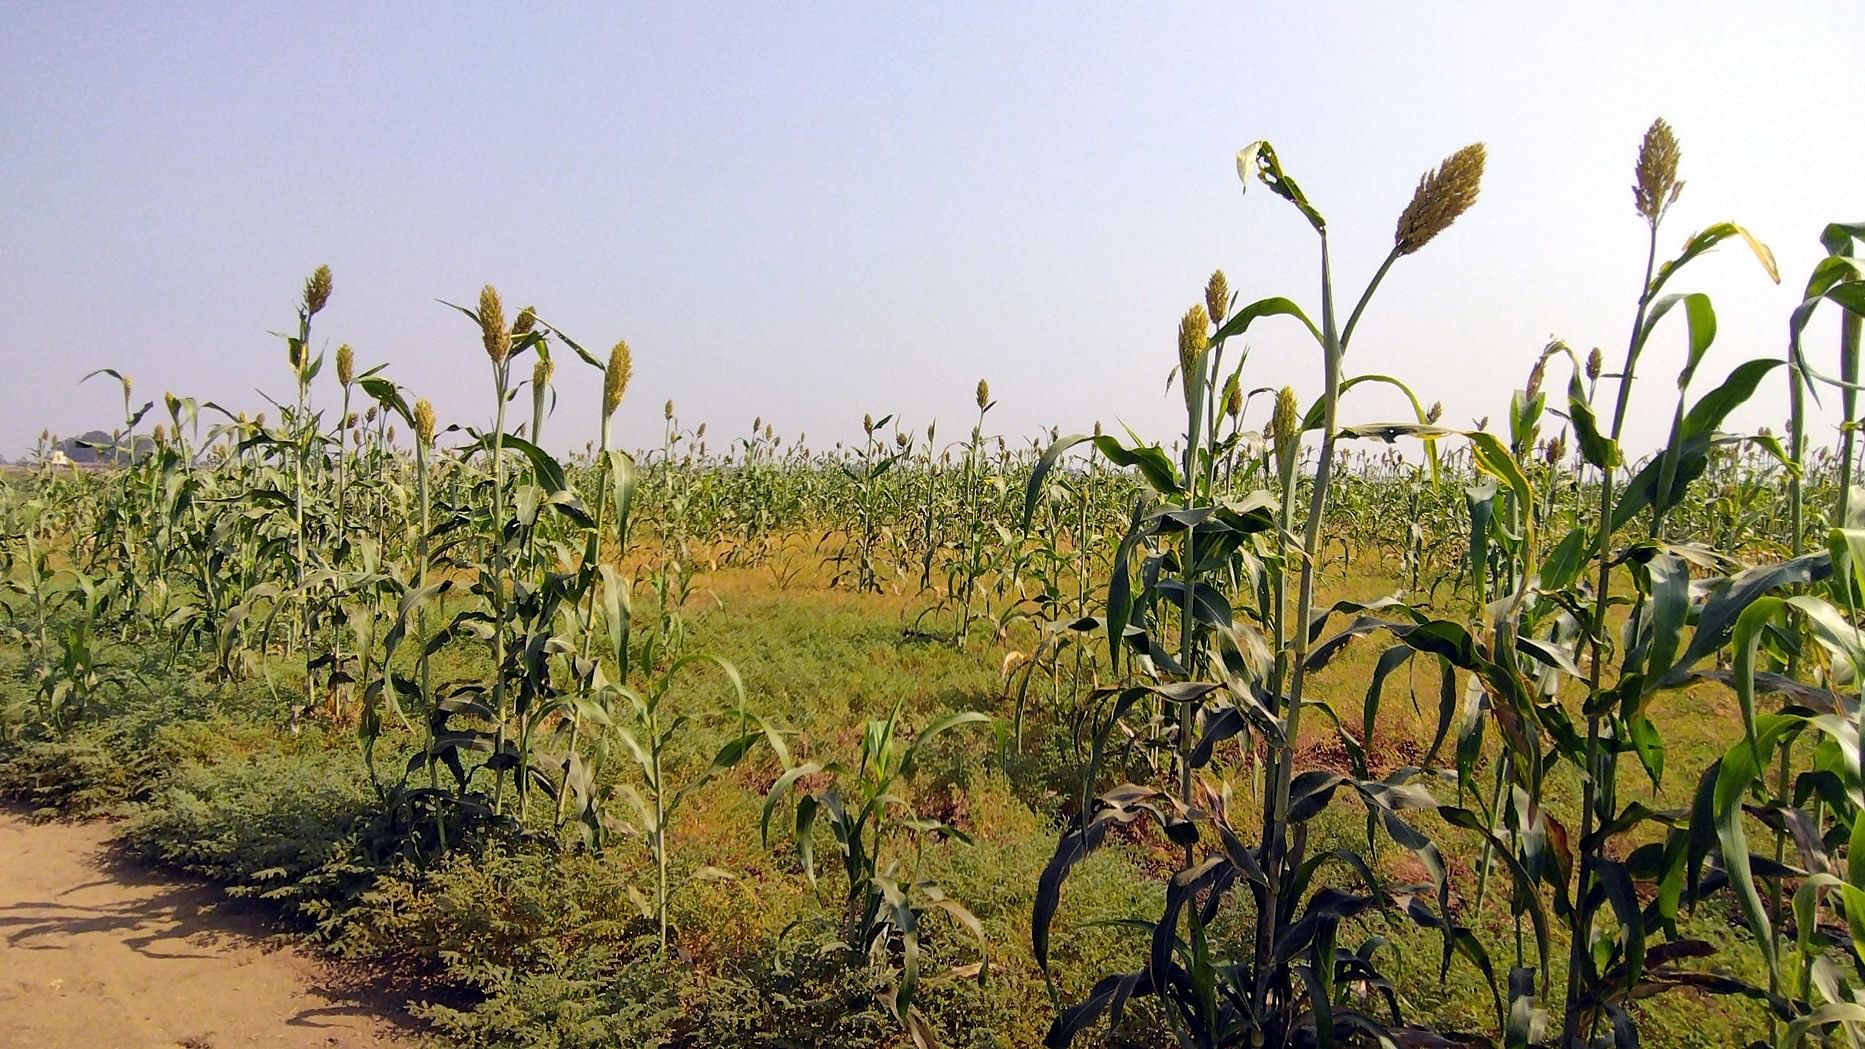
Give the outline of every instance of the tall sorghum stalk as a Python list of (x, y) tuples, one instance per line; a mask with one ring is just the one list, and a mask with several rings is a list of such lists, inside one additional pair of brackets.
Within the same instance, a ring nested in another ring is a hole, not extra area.
[[(1804, 479), (1806, 468), (1805, 399), (1809, 381), (1797, 354), (1790, 354), (1786, 369), (1789, 384), (1788, 461), (1790, 555), (1797, 559), (1805, 553), (1805, 496)], [(1776, 802), (1784, 812), (1789, 808), (1794, 740), (1790, 738), (1780, 745), (1777, 765)], [(1776, 940), (1772, 953), (1778, 958), (1785, 905), (1785, 879), (1773, 878), (1770, 902), (1771, 936)], [(1778, 866), (1785, 858), (1787, 834), (1784, 825), (1775, 829), (1773, 859)], [(1787, 678), (1798, 680), (1800, 658), (1799, 645), (1789, 647), (1785, 670)], [(1769, 966), (1769, 989), (1771, 993), (1780, 991), (1778, 967)], [(1770, 1015), (1770, 1035), (1775, 1034), (1775, 1020)]]
[(28, 501), (21, 511), (19, 516), (27, 560), (27, 574), (29, 579), (35, 620), (35, 633), (37, 644), (34, 658), (42, 664), (47, 658), (49, 650), (48, 644), (45, 560), (41, 556), (35, 537), (44, 508), (35, 501)]
[(856, 540), (856, 578), (858, 591), (879, 590), (874, 553), (876, 535), (874, 497), (875, 482), (881, 459), (886, 455), (874, 434), (878, 426), (884, 425), (885, 419), (878, 423), (870, 413), (863, 420), (864, 440), (857, 483), (857, 514), (858, 536)]
[(354, 377), (354, 352), (347, 343), (339, 346), (336, 356), (337, 375), (341, 391), (341, 404), (337, 429), (339, 438), (336, 465), (337, 519), (339, 536), (345, 535), (345, 519), (347, 507), (347, 482), (346, 460), (348, 453), (348, 432), (352, 422), (350, 407)]
[(1837, 507), (1832, 523), (1836, 527), (1849, 527), (1851, 488), (1853, 476), (1858, 417), (1857, 408), (1861, 336), (1861, 327), (1865, 320), (1860, 314), (1847, 311), (1841, 315), (1840, 354), (1840, 378), (1846, 385), (1842, 387), (1843, 430), (1838, 482)]
[[(532, 444), (542, 446), (542, 427), (551, 409), (551, 382), (554, 375), (554, 363), (545, 351), (540, 340), (538, 358), (534, 364), (531, 381), (532, 415), (529, 436)], [(536, 323), (536, 316), (533, 308), (528, 306), (521, 309), (513, 323), (512, 334), (514, 338), (522, 339), (533, 331)]]
[[(1588, 707), (1582, 806), (1582, 841), (1590, 839), (1599, 813), (1612, 811), (1617, 750), (1601, 745), (1602, 718), (1591, 703), (1602, 687), (1606, 614), (1611, 580), (1611, 552), (1615, 470), (1610, 465), (1602, 469), (1594, 553), (1597, 569), (1591, 629), (1591, 657), (1587, 685)], [(1637, 211), (1648, 225), (1647, 258), (1617, 392), (1609, 437), (1616, 444), (1622, 433), (1651, 297), (1655, 269), (1658, 231), (1665, 213), (1684, 187), (1677, 177), (1678, 149), (1670, 128), (1661, 118), (1651, 125), (1642, 144), (1634, 189)], [(1583, 1036), (1577, 1028), (1585, 985), (1581, 979), (1595, 907), (1591, 890), (1592, 872), (1583, 862), (1578, 872), (1576, 914), (1570, 948), (1563, 1041), (1572, 1044)], [(1597, 379), (1598, 369), (1589, 358), (1589, 381)]]
[[(1091, 591), (1093, 510), (1096, 504), (1099, 459), (1096, 445), (1090, 441), (1077, 504), (1077, 516), (1073, 555), (1077, 592), (1074, 610), (1077, 620), (1088, 619), (1092, 613), (1090, 603)], [(1074, 645), (1074, 661), (1069, 688), (1069, 695), (1078, 695), (1087, 652), (1084, 645)], [(1096, 422), (1093, 436), (1101, 437), (1101, 424)]]
[[(1326, 222), (1301, 200), (1299, 204), (1320, 239), (1321, 319), (1319, 339), (1323, 353), (1324, 381), (1321, 402), (1321, 439), (1302, 542), (1289, 693), (1281, 716), (1286, 747), (1271, 752), (1270, 788), (1264, 819), (1264, 868), (1267, 875), (1265, 914), (1259, 919), (1256, 943), (1256, 1007), (1260, 1014), (1268, 1010), (1274, 947), (1283, 917), (1282, 887), (1303, 858), (1297, 849), (1292, 856), (1288, 841), (1290, 789), (1305, 692), (1316, 574), (1338, 435), (1337, 411), (1342, 379), (1341, 361), (1368, 302), (1398, 258), (1415, 253), (1455, 221), (1476, 200), (1485, 158), (1484, 147), (1477, 143), (1455, 153), (1422, 179), (1398, 222), (1393, 245), (1359, 297), (1343, 328), (1337, 325)], [(1293, 201), (1300, 196), (1276, 169), (1265, 170), (1265, 180)]]
[[(432, 404), (422, 397), (414, 404), (413, 413), (417, 517), (415, 582), (417, 591), (425, 592), (428, 585), (430, 554), (430, 459), (436, 428), (436, 420)], [(418, 610), (418, 626), (421, 644), (417, 651), (417, 677), (422, 709), (432, 713), (435, 701), (432, 686), (428, 642), (432, 633), (426, 601)], [(431, 733), (427, 745), (429, 788), (437, 793), (439, 789), (439, 761)], [(446, 820), (436, 807), (435, 826), (439, 847), (444, 852), (447, 846)]]
[[(331, 273), (328, 266), (321, 266), (306, 280), (299, 310), (299, 328), (297, 338), (289, 343), (289, 362), (293, 368), (297, 395), (293, 434), (294, 458), (294, 555), (296, 579), (301, 611), (299, 641), (308, 647), (312, 634), (311, 607), (304, 589), (307, 565), (305, 495), (309, 447), (313, 434), (307, 415), (310, 383), (317, 369), (311, 357), (309, 340), (312, 317), (327, 305), (332, 289)], [(305, 700), (310, 702), (312, 685), (308, 668), (305, 677)]]
[(967, 643), (973, 616), (973, 603), (983, 566), (982, 556), (984, 503), (982, 473), (984, 458), (984, 424), (986, 415), (993, 405), (987, 380), (980, 379), (975, 390), (978, 416), (966, 448), (963, 476), (963, 493), (967, 532), (964, 551), (962, 591), (960, 603), (960, 619), (956, 638), (957, 646), (962, 649)]
[[(1298, 494), (1298, 479), (1302, 434), (1302, 415), (1297, 395), (1292, 387), (1283, 386), (1277, 395), (1270, 426), (1274, 462), (1279, 492), (1277, 515), (1278, 545), (1294, 531), (1294, 517)], [(1289, 671), (1289, 639), (1287, 635), (1287, 558), (1275, 558), (1270, 563), (1273, 608), (1272, 635), (1275, 655), (1271, 670), (1270, 695), (1280, 695)], [(1253, 788), (1261, 791), (1264, 764), (1255, 762), (1252, 769)]]
[[(1206, 305), (1193, 305), (1181, 320), (1178, 339), (1179, 370), (1187, 417), (1182, 467), (1185, 480), (1187, 510), (1200, 504), (1200, 494), (1209, 499), (1208, 486), (1202, 485), (1198, 454), (1210, 375), (1215, 369), (1209, 339), (1211, 322)], [(1193, 619), (1193, 602), (1197, 585), (1196, 524), (1189, 519), (1181, 540), (1179, 563), (1182, 592), (1180, 607), (1180, 664), (1186, 674), (1195, 678), (1198, 672), (1195, 644), (1198, 636)], [(1191, 799), (1193, 769), (1191, 760), (1196, 722), (1194, 704), (1180, 703), (1177, 739), (1180, 798)], [(1195, 856), (1189, 841), (1183, 850), (1183, 868), (1191, 866)]]
[[(346, 342), (339, 346), (336, 356), (337, 375), (341, 391), (341, 405), (336, 429), (338, 437), (335, 484), (337, 497), (336, 526), (336, 556), (340, 557), (348, 538), (346, 511), (347, 507), (346, 464), (352, 385), (354, 381), (354, 352)], [(333, 674), (341, 664), (341, 616), (331, 616), (329, 649), (332, 659)], [(331, 692), (333, 719), (341, 716), (340, 691), (334, 685)], [(378, 522), (382, 515), (376, 514)]]
[[(1307, 858), (1307, 814), (1318, 812), (1342, 777), (1322, 769), (1304, 772), (1301, 813), (1292, 810), (1293, 771), (1300, 749), (1300, 717), (1313, 633), (1315, 582), (1333, 464), (1344, 351), (1369, 301), (1396, 260), (1417, 251), (1454, 222), (1476, 199), (1485, 157), (1480, 144), (1458, 151), (1422, 179), (1395, 232), (1393, 246), (1342, 326), (1338, 326), (1325, 221), (1283, 172), (1269, 143), (1257, 142), (1237, 155), (1246, 189), (1259, 180), (1302, 212), (1321, 240), (1321, 326), (1285, 297), (1262, 298), (1231, 312), (1225, 283), (1216, 277), (1180, 322), (1178, 347), (1187, 425), (1174, 462), (1159, 445), (1131, 448), (1101, 436), (1093, 440), (1110, 459), (1134, 467), (1163, 505), (1142, 494), (1114, 559), (1105, 626), (1112, 661), (1127, 647), (1150, 660), (1155, 684), (1096, 693), (1116, 704), (1097, 727), (1083, 791), (1094, 791), (1102, 754), (1125, 713), (1150, 700), (1160, 747), (1177, 762), (1170, 788), (1126, 784), (1084, 801), (1080, 821), (1064, 834), (1038, 886), (1031, 933), (1037, 962), (1048, 972), (1049, 932), (1066, 872), (1108, 839), (1109, 828), (1147, 814), (1174, 843), (1191, 846), (1171, 883), (1144, 970), (1103, 977), (1090, 999), (1059, 1013), (1045, 1044), (1066, 1045), (1104, 1014), (1126, 997), (1160, 996), (1165, 1021), (1181, 1046), (1330, 1044), (1334, 1028), (1338, 950), (1331, 941), (1312, 956), (1302, 935), (1329, 937), (1316, 923), (1332, 920), (1338, 899), (1310, 878), (1316, 866), (1343, 853)], [(1215, 489), (1216, 463), (1229, 450), (1219, 438), (1216, 397), (1235, 429), (1244, 407), (1220, 378), (1221, 346), (1267, 315), (1298, 319), (1323, 351), (1325, 389), (1319, 404), (1303, 418), (1290, 391), (1280, 394), (1272, 427), (1283, 493), (1279, 509), (1269, 495), (1224, 500)], [(1268, 744), (1260, 846), (1245, 845), (1233, 817), (1229, 776), (1196, 777), (1219, 745), (1242, 735), (1253, 721)], [(1262, 680), (1268, 657), (1256, 635), (1239, 629), (1229, 596), (1253, 561), (1301, 559), (1296, 613), (1291, 627), (1280, 586), (1274, 599), (1258, 588), (1257, 620), (1284, 641), (1267, 683)], [(1322, 430), (1321, 452), (1299, 548), (1290, 538), (1299, 434), (1309, 424)], [(1255, 899), (1255, 937), (1212, 937), (1208, 933), (1228, 888), (1246, 883)], [(1070, 436), (1043, 453), (1026, 489), (1026, 529), (1048, 471), (1067, 448), (1087, 438)], [(1388, 834), (1416, 852), (1430, 845), (1363, 785), (1355, 789), (1386, 814)], [(1143, 541), (1148, 552), (1133, 592), (1128, 567)], [(1161, 654), (1171, 636), (1160, 620), (1178, 618), (1176, 657)], [(1249, 689), (1251, 713), (1216, 693)], [(1205, 823), (1223, 845), (1197, 854)], [(1286, 696), (1278, 679), (1283, 668), (1293, 677)]]
[(940, 479), (936, 454), (936, 422), (928, 425), (926, 432), (927, 443), (924, 462), (925, 478), (922, 500), (922, 527), (920, 541), (920, 553), (921, 569), (919, 589), (922, 594), (932, 588), (933, 571), (940, 543), (939, 534), (938, 496)]
[[(506, 675), (506, 633), (512, 582), (509, 578), (504, 539), (505, 509), (504, 432), (510, 375), (511, 333), (507, 327), (502, 304), (495, 288), (487, 284), (481, 291), (478, 313), (482, 342), (492, 366), (496, 402), (494, 426), (491, 434), (492, 512), (490, 535), (492, 572), (490, 591), (494, 616), (492, 644), (493, 670), (492, 708), (497, 719), (494, 755), (504, 755), (509, 716)], [(504, 776), (495, 776), (494, 811), (501, 811)], [(513, 772), (518, 784), (523, 784), (523, 769)]]
[[(579, 659), (587, 660), (594, 636), (595, 609), (603, 544), (604, 514), (610, 477), (610, 450), (613, 414), (618, 409), (632, 375), (632, 354), (626, 341), (617, 341), (604, 369), (594, 496), (593, 524), (586, 539), (583, 568), (586, 597), (583, 615), (584, 628), (579, 646)], [(618, 653), (617, 683), (626, 686), (629, 674), (627, 633), (624, 626)], [(580, 718), (573, 714), (565, 771), (568, 777), (568, 756), (575, 756), (580, 733)], [(570, 792), (567, 788), (559, 792), (558, 818), (561, 823), (567, 811)], [(616, 521), (618, 554), (626, 547), (625, 521)]]

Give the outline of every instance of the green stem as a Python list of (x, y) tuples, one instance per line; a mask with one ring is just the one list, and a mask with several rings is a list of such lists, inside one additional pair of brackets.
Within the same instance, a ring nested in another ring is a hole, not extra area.
[[(579, 661), (587, 659), (594, 628), (596, 593), (599, 580), (603, 519), (608, 476), (608, 450), (611, 432), (611, 419), (605, 412), (601, 421), (596, 476), (594, 522), (586, 545), (583, 571), (587, 590), (584, 599), (583, 631), (579, 644)], [(580, 733), (580, 718), (573, 712), (571, 716), (571, 731), (565, 763), (565, 781), (559, 792), (557, 811), (560, 825), (566, 813), (569, 797), (568, 783), (569, 757), (575, 755)], [(625, 667), (618, 669), (625, 674)]]
[[(503, 754), (509, 716), (506, 700), (505, 663), (507, 612), (506, 588), (508, 584), (503, 538), (504, 506), (503, 432), (507, 402), (508, 362), (498, 361), (493, 365), (497, 401), (492, 446), (493, 487), (492, 554), (493, 567), (492, 580), (495, 623), (493, 642), (493, 709), (497, 715), (494, 755)], [(494, 776), (494, 811), (502, 811), (504, 776)], [(515, 768), (513, 774), (515, 788), (522, 782), (523, 768)]]
[(1857, 418), (1857, 391), (1855, 387), (1859, 375), (1861, 328), (1865, 321), (1860, 315), (1849, 311), (1843, 314), (1840, 344), (1840, 363), (1841, 379), (1848, 385), (1842, 386), (1843, 432), (1836, 516), (1832, 524), (1836, 527), (1847, 527), (1851, 509), (1850, 494), (1856, 435), (1855, 423)]
[[(1610, 583), (1614, 468), (1602, 468), (1597, 540), (1594, 552), (1598, 567), (1594, 610), (1590, 627), (1592, 655), (1586, 701), (1590, 708), (1601, 686), (1603, 672), (1605, 623)], [(1591, 872), (1583, 857), (1577, 874), (1576, 911), (1571, 936), (1562, 1044), (1576, 1044), (1579, 1040), (1579, 1003), (1588, 989), (1582, 986), (1583, 971), (1588, 958), (1593, 907), (1589, 901)], [(1650, 298), (1650, 285), (1655, 266), (1657, 224), (1652, 222), (1648, 243), (1647, 264), (1618, 389), (1610, 436), (1616, 442), (1621, 435)], [(1601, 719), (1597, 713), (1588, 713), (1582, 808), (1582, 841), (1589, 840), (1595, 825), (1597, 796), (1604, 777), (1612, 775), (1612, 756), (1601, 749)]]
[[(417, 434), (416, 443), (416, 480), (419, 530), (416, 538), (417, 546), (416, 587), (424, 591), (428, 582), (430, 513), (429, 469), (426, 442)], [(427, 744), (429, 786), (438, 793), (439, 773), (436, 761), (436, 740), (433, 734), (433, 699), (427, 643), (430, 637), (430, 626), (427, 607), (424, 601), (417, 616), (422, 645), (417, 653), (417, 667), (422, 703), (429, 716), (429, 738)], [(447, 847), (446, 822), (437, 806), (435, 813), (436, 836), (440, 850), (444, 853)]]

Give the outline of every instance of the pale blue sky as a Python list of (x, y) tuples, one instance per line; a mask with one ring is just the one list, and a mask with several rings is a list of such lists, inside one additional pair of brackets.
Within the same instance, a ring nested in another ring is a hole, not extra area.
[[(1736, 248), (1696, 264), (1684, 287), (1714, 294), (1722, 327), (1704, 388), (1743, 357), (1776, 353), (1825, 221), (1865, 219), (1865, 147), (1857, 133), (1854, 45), (1865, 33), (1858, 4), (1614, 4), (956, 5), (301, 5), (9, 4), (0, 13), (0, 311), (0, 455), (19, 455), (42, 426), (68, 433), (113, 422), (116, 390), (76, 381), (97, 366), (129, 370), (142, 399), (169, 390), (252, 410), (291, 389), (280, 343), (303, 275), (328, 261), (337, 291), (314, 331), (434, 401), (445, 423), (488, 419), (487, 366), (473, 330), (435, 299), (470, 302), (488, 280), (596, 349), (625, 336), (636, 349), (636, 381), (618, 419), (625, 442), (657, 441), (663, 398), (719, 436), (743, 434), (756, 414), (818, 446), (857, 434), (863, 412), (967, 426), (974, 382), (986, 376), (1000, 402), (993, 428), (1018, 435), (1118, 420), (1169, 439), (1175, 401), (1163, 392), (1178, 318), (1216, 265), (1247, 298), (1283, 293), (1314, 307), (1316, 250), (1304, 222), (1267, 193), (1239, 194), (1234, 151), (1266, 136), (1332, 223), (1340, 282), (1356, 286), (1390, 244), (1393, 222), (1421, 171), (1467, 141), (1486, 141), (1490, 160), (1481, 202), (1454, 229), (1396, 269), (1358, 335), (1349, 370), (1398, 373), (1460, 422), (1504, 415), (1508, 395), (1550, 334), (1618, 356), (1638, 285), (1643, 230), (1629, 188), (1638, 137), (1656, 114), (1677, 126), (1688, 185), (1662, 243), (1724, 218), (1749, 224), (1781, 257), (1779, 288)], [(1314, 350), (1273, 325), (1254, 337), (1250, 385), (1319, 384)], [(594, 435), (595, 373), (568, 361), (547, 443), (561, 448)], [(1653, 351), (1634, 439), (1661, 434), (1681, 331)], [(1395, 417), (1388, 394), (1348, 401), (1349, 420)], [(1831, 321), (1818, 325), (1816, 351), (1830, 356)], [(1777, 421), (1783, 395), (1747, 420)]]

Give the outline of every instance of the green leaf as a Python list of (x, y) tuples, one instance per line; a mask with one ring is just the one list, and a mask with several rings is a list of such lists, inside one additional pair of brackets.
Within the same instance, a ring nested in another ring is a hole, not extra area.
[(1253, 181), (1259, 180), (1298, 209), (1317, 232), (1325, 232), (1326, 221), (1310, 203), (1298, 185), (1284, 173), (1273, 147), (1267, 140), (1256, 140), (1237, 152), (1236, 158), (1237, 170), (1245, 193)]
[(1532, 507), (1536, 505), (1533, 487), (1526, 474), (1499, 437), (1484, 431), (1469, 431), (1466, 435), (1471, 442), (1473, 457), (1480, 468), (1507, 484), (1515, 495), (1519, 506)]
[(1749, 740), (1730, 749), (1721, 760), (1713, 788), (1713, 817), (1725, 870), (1756, 942), (1770, 968), (1778, 966), (1772, 924), (1753, 878), (1744, 822), (1743, 800), (1750, 786), (1762, 777), (1767, 761), (1782, 736), (1799, 728), (1799, 719), (1770, 715), (1759, 719), (1759, 728), (1747, 725)]
[(1648, 633), (1641, 682), (1641, 694), (1648, 695), (1657, 688), (1662, 675), (1671, 667), (1680, 646), (1689, 606), (1690, 578), (1686, 562), (1674, 553), (1660, 552), (1652, 557), (1646, 566), (1651, 595), (1651, 612), (1642, 625)]
[(607, 469), (611, 496), (616, 516), (616, 533), (626, 541), (633, 498), (637, 487), (637, 473), (633, 457), (626, 452), (618, 449), (610, 449), (607, 453)]
[(568, 487), (563, 468), (555, 459), (531, 442), (511, 434), (498, 435), (489, 433), (483, 435), (470, 447), (474, 450), (482, 450), (491, 455), (496, 444), (508, 451), (516, 451), (524, 455), (531, 465), (536, 483), (550, 493), (566, 491)]
[(1220, 341), (1243, 334), (1257, 320), (1271, 316), (1289, 316), (1301, 322), (1318, 344), (1324, 344), (1322, 333), (1295, 302), (1284, 297), (1267, 297), (1250, 303), (1234, 313), (1217, 332), (1212, 341)]
[(1596, 467), (1606, 470), (1615, 469), (1620, 463), (1620, 452), (1617, 442), (1600, 433), (1596, 416), (1577, 375), (1569, 383), (1569, 418), (1573, 426), (1577, 444), (1585, 460)]
[[(1684, 417), (1675, 443), (1650, 460), (1629, 483), (1614, 510), (1612, 527), (1617, 530), (1647, 507), (1656, 505), (1660, 511), (1667, 511), (1681, 503), (1689, 487), (1706, 469), (1716, 432), (1731, 411), (1746, 401), (1766, 374), (1781, 364), (1780, 360), (1755, 359), (1738, 366), (1721, 385), (1698, 401)], [(1671, 483), (1666, 493), (1659, 492), (1667, 459), (1673, 462)]]
[(969, 724), (989, 723), (992, 719), (987, 715), (973, 711), (964, 711), (947, 715), (935, 721), (919, 733), (907, 747), (902, 756), (900, 770), (903, 775), (910, 773), (919, 749), (933, 739), (955, 728)]
[(1026, 533), (1031, 527), (1036, 507), (1040, 501), (1046, 479), (1062, 455), (1075, 446), (1091, 439), (1089, 435), (1075, 434), (1057, 439), (1044, 451), (1032, 469), (1026, 487), (1022, 515), (1022, 528)]
[(760, 831), (761, 841), (768, 845), (769, 839), (769, 824), (776, 807), (798, 779), (824, 771), (823, 765), (812, 762), (791, 768), (779, 777), (767, 793), (760, 817)]
[(377, 375), (366, 375), (358, 379), (359, 385), (386, 410), (395, 412), (409, 426), (413, 426), (413, 414), (406, 402), (399, 386), (385, 377)]
[(1731, 412), (1749, 399), (1758, 387), (1762, 379), (1783, 363), (1781, 359), (1759, 358), (1744, 362), (1733, 369), (1723, 383), (1699, 400), (1686, 415), (1680, 434), (1684, 441), (1691, 442), (1705, 438), (1716, 432)]
[(1586, 541), (1589, 536), (1583, 527), (1575, 526), (1550, 552), (1541, 565), (1541, 585), (1543, 589), (1554, 591), (1564, 590), (1575, 582), (1586, 563)]
[(1771, 280), (1778, 284), (1780, 280), (1779, 271), (1771, 250), (1744, 228), (1733, 223), (1725, 222), (1710, 226), (1692, 236), (1679, 256), (1661, 265), (1655, 274), (1647, 294), (1649, 298), (1655, 298), (1664, 285), (1686, 264), (1731, 237), (1739, 237), (1760, 263)]
[(1785, 606), (1785, 599), (1771, 596), (1755, 598), (1742, 612), (1736, 621), (1732, 636), (1734, 685), (1737, 696), (1750, 757), (1758, 767), (1761, 763), (1755, 704), (1755, 661), (1763, 627), (1780, 615)]

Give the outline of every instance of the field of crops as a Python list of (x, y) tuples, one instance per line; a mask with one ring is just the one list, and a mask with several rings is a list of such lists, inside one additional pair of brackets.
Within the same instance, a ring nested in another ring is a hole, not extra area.
[[(1431, 396), (1352, 354), (1384, 276), (1422, 250), (1456, 252), (1455, 220), (1477, 202), (1485, 152), (1467, 146), (1422, 176), (1377, 272), (1335, 279), (1324, 218), (1265, 142), (1238, 154), (1248, 221), (1306, 223), (1317, 254), (1287, 261), (1289, 296), (1233, 293), (1218, 272), (1133, 376), (1183, 397), (1180, 433), (999, 434), (987, 382), (958, 433), (870, 414), (855, 444), (814, 449), (755, 419), (742, 431), (629, 401), (630, 347), (586, 345), (488, 287), (459, 311), (459, 366), (485, 369), (483, 416), (451, 421), (323, 329), (339, 281), (321, 267), (305, 281), (269, 415), (143, 390), (112, 369), (88, 381), (121, 384), (123, 420), (91, 468), (52, 452), (0, 478), (0, 794), (50, 818), (115, 813), (135, 854), (263, 900), (343, 963), (378, 976), (444, 1039), (473, 1046), (1849, 1045), (1865, 1028), (1865, 776), (1859, 744), (1865, 501), (1853, 485), (1855, 431), (1807, 424), (1812, 401), (1856, 412), (1865, 225), (1834, 223), (1777, 352), (1699, 376), (1717, 318), (1691, 273), (1715, 265), (1780, 282), (1770, 250), (1732, 222), (1684, 235), (1664, 220), (1682, 190), (1676, 139), (1660, 120), (1639, 147), (1628, 219), (1650, 230), (1644, 285), (1626, 288), (1624, 345), (1525, 349), (1520, 389), (1475, 430), (1448, 425)], [(1313, 386), (1257, 389), (1246, 349), (1251, 331), (1274, 325), (1313, 337)], [(1676, 405), (1662, 448), (1621, 447), (1634, 376)], [(1744, 402), (1785, 388), (1793, 416), (1780, 432), (1725, 429)], [(629, 452), (609, 437), (618, 413), (660, 413), (660, 446)], [(1361, 385), (1402, 391), (1407, 418), (1350, 422)], [(558, 419), (596, 417), (602, 438), (569, 457), (546, 452)]]

